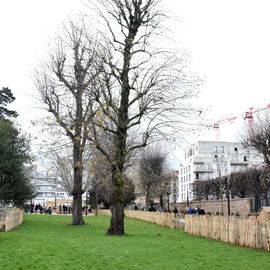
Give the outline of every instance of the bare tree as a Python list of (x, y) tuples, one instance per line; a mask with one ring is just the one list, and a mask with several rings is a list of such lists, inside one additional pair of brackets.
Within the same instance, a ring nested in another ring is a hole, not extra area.
[[(204, 199), (204, 200), (208, 200), (211, 195), (213, 195), (212, 188), (213, 183), (217, 183), (217, 182), (213, 180), (208, 180), (210, 181), (195, 181), (193, 184), (193, 192), (195, 200), (196, 200), (200, 201)], [(220, 190), (218, 184), (218, 191)]]
[(56, 38), (56, 44), (49, 56), (49, 60), (36, 70), (35, 79), (35, 85), (48, 112), (53, 115), (53, 120), (49, 123), (50, 129), (57, 131), (58, 141), (54, 141), (55, 148), (71, 147), (71, 160), (68, 160), (71, 164), (73, 171), (72, 175), (67, 175), (72, 178), (72, 186), (70, 186), (70, 192), (73, 196), (72, 219), (72, 225), (79, 225), (84, 224), (82, 213), (82, 195), (84, 191), (82, 187), (83, 175), (83, 155), (87, 145), (88, 132), (89, 126), (95, 114), (93, 104), (93, 100), (89, 94), (94, 78), (98, 72), (98, 68), (95, 61), (98, 48), (96, 41), (91, 39), (88, 31), (83, 22), (78, 26), (71, 22), (65, 29), (64, 33)]
[(151, 196), (156, 196), (158, 193), (158, 196), (163, 196), (166, 190), (167, 184), (167, 178), (165, 174), (166, 162), (166, 154), (162, 153), (161, 148), (152, 148), (148, 147), (150, 148), (145, 149), (140, 159), (139, 164), (139, 185), (141, 189), (145, 195), (145, 209), (148, 210)]
[[(97, 210), (99, 204), (103, 203), (105, 207), (106, 206), (110, 206), (112, 202), (113, 194), (113, 188), (112, 183), (110, 177), (110, 165), (107, 160), (106, 157), (99, 152), (95, 151), (90, 160), (91, 168), (90, 166), (91, 177), (89, 193), (89, 201), (92, 206)], [(123, 189), (124, 193), (124, 205), (127, 205), (135, 199), (135, 187), (132, 180), (128, 177), (126, 172), (123, 172), (123, 179), (124, 185)], [(103, 148), (106, 144), (110, 146), (110, 142), (105, 142), (103, 137)]]
[(254, 149), (263, 156), (264, 162), (267, 167), (270, 167), (270, 114), (269, 110), (268, 110), (263, 113), (259, 115), (258, 116), (255, 120), (253, 128), (249, 131), (247, 129), (245, 133), (242, 137), (242, 143), (244, 147)]
[[(51, 166), (49, 172), (56, 176), (57, 176), (55, 182), (56, 184), (60, 185), (64, 188), (67, 193), (71, 195), (74, 189), (74, 170), (72, 152), (72, 148), (66, 146), (65, 148), (60, 150), (50, 149), (50, 156)], [(91, 162), (89, 162), (93, 155), (90, 147), (83, 152), (82, 159), (82, 189), (83, 193), (87, 191), (90, 186), (91, 179), (92, 175), (91, 170)]]
[(221, 207), (221, 212), (224, 213), (223, 204), (224, 194), (224, 190), (223, 177), (227, 175), (228, 175), (228, 164), (225, 158), (221, 156), (215, 155), (213, 161), (213, 165), (217, 168), (214, 170), (215, 174), (214, 177), (219, 184), (220, 193)]
[[(90, 138), (100, 152), (105, 155), (110, 165), (110, 173), (113, 186), (112, 216), (110, 227), (106, 233), (111, 234), (124, 234), (124, 214), (123, 209), (124, 201), (123, 188), (124, 184), (123, 173), (128, 154), (137, 149), (144, 147), (150, 142), (162, 139), (168, 139), (177, 134), (176, 130), (184, 131), (183, 125), (190, 123), (192, 108), (188, 102), (196, 93), (196, 88), (200, 82), (200, 80), (189, 77), (185, 71), (186, 62), (184, 58), (180, 58), (173, 52), (159, 49), (154, 46), (157, 42), (154, 38), (156, 34), (160, 33), (160, 23), (165, 16), (158, 8), (159, 0), (98, 0), (98, 5), (99, 14), (105, 24), (105, 28), (110, 35), (104, 36), (104, 50), (100, 55), (101, 71), (96, 79), (95, 101), (99, 104), (103, 117), (96, 120), (92, 128)], [(101, 129), (114, 135), (114, 144), (113, 159), (110, 152), (103, 148), (98, 135)], [(131, 143), (130, 136), (136, 132), (136, 138)], [(105, 118), (105, 124), (109, 121), (112, 125), (103, 124)]]
[(165, 202), (164, 204), (164, 199), (168, 198), (167, 199), (167, 206), (169, 210), (169, 196), (171, 193), (171, 189), (172, 175), (168, 168), (167, 168), (166, 164), (161, 176), (158, 184), (155, 189), (155, 193), (159, 198), (160, 207), (163, 209), (165, 208), (166, 204)]

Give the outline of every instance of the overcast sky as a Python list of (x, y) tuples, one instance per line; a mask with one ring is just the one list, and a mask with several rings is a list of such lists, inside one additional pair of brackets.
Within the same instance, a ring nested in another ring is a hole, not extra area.
[[(270, 0), (164, 0), (163, 5), (169, 11), (168, 15), (178, 17), (177, 21), (171, 18), (169, 26), (173, 31), (172, 38), (178, 41), (180, 49), (185, 49), (191, 56), (191, 63), (193, 72), (203, 78), (205, 82), (201, 90), (200, 103), (211, 109), (209, 114), (213, 122), (231, 115), (240, 115), (252, 107), (263, 107), (270, 103), (270, 82), (269, 78), (270, 64), (270, 37), (269, 33), (270, 23), (269, 9), (270, 5)], [(67, 17), (77, 14), (81, 11), (86, 12), (86, 7), (78, 0), (9, 0), (0, 2), (0, 31), (1, 35), (0, 52), (0, 87), (10, 87), (17, 99), (15, 105), (20, 115), (19, 121), (23, 122), (23, 128), (30, 129), (28, 123), (35, 113), (33, 109), (34, 103), (31, 97), (34, 93), (31, 76), (34, 68), (46, 54), (47, 44)], [(238, 124), (223, 125), (221, 129), (221, 139), (226, 140), (235, 139), (236, 129), (241, 124), (239, 119)], [(206, 137), (206, 132), (202, 130), (199, 139), (214, 139), (214, 132), (210, 132), (210, 137)]]

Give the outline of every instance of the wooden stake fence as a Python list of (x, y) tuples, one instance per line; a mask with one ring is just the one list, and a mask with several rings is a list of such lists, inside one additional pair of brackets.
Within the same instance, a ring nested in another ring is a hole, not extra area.
[(211, 238), (217, 240), (228, 242), (244, 246), (260, 249), (264, 249), (270, 251), (270, 221), (255, 219), (257, 218), (252, 218), (229, 216), (231, 217), (215, 216), (207, 216), (189, 215), (185, 215), (185, 232), (207, 238)]
[(12, 208), (12, 210), (6, 213), (8, 214), (4, 217), (0, 217), (0, 231), (6, 232), (11, 230), (12, 229), (20, 225), (23, 221), (23, 210), (21, 210), (17, 208)]
[[(176, 216), (172, 213), (157, 212), (153, 212), (134, 210), (125, 210), (124, 213), (125, 213), (125, 217), (134, 218), (150, 222), (159, 225), (170, 228), (180, 229), (184, 229), (184, 216), (182, 215), (176, 215)], [(111, 211), (109, 210), (99, 210), (97, 215), (111, 215)]]

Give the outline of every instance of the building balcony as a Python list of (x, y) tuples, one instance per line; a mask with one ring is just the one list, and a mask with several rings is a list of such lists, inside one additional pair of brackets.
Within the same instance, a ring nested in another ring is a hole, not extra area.
[(193, 163), (195, 164), (199, 163), (197, 164), (204, 163), (207, 159), (208, 161), (208, 157), (194, 157)]
[(46, 195), (46, 196), (38, 194), (34, 199), (55, 199), (55, 196), (50, 195)]
[(198, 168), (194, 168), (193, 172), (196, 173), (212, 173), (213, 171), (213, 169)]
[(232, 165), (244, 165), (248, 166), (249, 162), (247, 161), (238, 161), (240, 160), (236, 161), (231, 160), (230, 163)]
[(37, 191), (37, 192), (44, 193), (55, 193), (55, 190), (53, 189), (44, 189), (46, 188), (42, 189), (39, 188)]

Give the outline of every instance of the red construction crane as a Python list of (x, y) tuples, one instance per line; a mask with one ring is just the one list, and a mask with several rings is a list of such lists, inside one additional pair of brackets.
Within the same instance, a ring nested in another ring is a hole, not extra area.
[(219, 141), (220, 139), (220, 132), (219, 130), (220, 124), (230, 123), (238, 118), (243, 118), (248, 121), (248, 131), (250, 136), (252, 137), (254, 134), (254, 119), (253, 114), (268, 109), (270, 109), (270, 104), (266, 105), (268, 106), (262, 108), (258, 108), (254, 109), (254, 107), (250, 107), (248, 111), (244, 113), (244, 118), (243, 115), (235, 116), (219, 120), (213, 125), (210, 126), (214, 128), (216, 135), (216, 140)]
[(247, 120), (248, 122), (248, 128), (249, 136), (252, 138), (254, 135), (254, 119), (253, 114), (270, 108), (270, 104), (269, 103), (266, 107), (254, 109), (253, 107), (249, 108), (249, 111), (247, 112), (245, 112), (244, 120)]
[(251, 107), (248, 112), (245, 112), (244, 120), (247, 120), (248, 122), (248, 128), (249, 136), (252, 138), (254, 135), (254, 120), (253, 113), (256, 111), (252, 110), (255, 108)]

